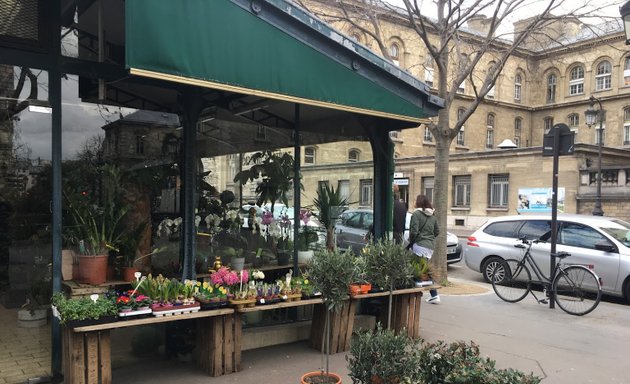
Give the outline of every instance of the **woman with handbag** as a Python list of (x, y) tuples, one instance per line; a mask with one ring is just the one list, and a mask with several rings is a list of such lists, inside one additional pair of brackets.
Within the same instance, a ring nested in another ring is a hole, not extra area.
[[(416, 197), (415, 208), (412, 214), (410, 224), (410, 234), (409, 234), (411, 249), (416, 256), (420, 257), (424, 257), (430, 260), (432, 256), (436, 237), (439, 235), (439, 229), (436, 217), (434, 215), (434, 210), (427, 196), (421, 194)], [(436, 289), (430, 289), (430, 296), (426, 301), (429, 303), (438, 304), (440, 299)]]

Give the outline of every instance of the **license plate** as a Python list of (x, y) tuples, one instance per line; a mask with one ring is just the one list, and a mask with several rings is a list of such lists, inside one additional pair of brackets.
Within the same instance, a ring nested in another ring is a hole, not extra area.
[(451, 254), (456, 253), (457, 249), (456, 247), (450, 247), (452, 248), (447, 248), (447, 254)]

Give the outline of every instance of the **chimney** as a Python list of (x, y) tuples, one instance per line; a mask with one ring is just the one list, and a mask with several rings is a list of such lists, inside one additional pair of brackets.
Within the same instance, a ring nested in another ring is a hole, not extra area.
[(468, 28), (473, 31), (485, 35), (488, 33), (492, 19), (485, 16), (485, 15), (478, 14), (472, 16), (467, 22)]

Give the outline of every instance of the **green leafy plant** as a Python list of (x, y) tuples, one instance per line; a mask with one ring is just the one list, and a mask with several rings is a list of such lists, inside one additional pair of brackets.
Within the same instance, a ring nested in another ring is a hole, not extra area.
[(371, 243), (363, 249), (362, 254), (365, 259), (366, 267), (366, 276), (368, 280), (376, 284), (378, 287), (389, 290), (390, 294), (389, 300), (387, 329), (390, 329), (391, 319), (392, 294), (395, 289), (411, 286), (413, 281), (414, 272), (412, 268), (412, 259), (416, 256), (404, 246), (389, 240), (379, 240), (379, 241)]
[(56, 308), (59, 314), (61, 325), (73, 320), (87, 320), (89, 319), (96, 320), (106, 316), (114, 316), (119, 312), (114, 299), (100, 295), (95, 301), (90, 298), (86, 297), (75, 299), (66, 299), (60, 292), (53, 294), (52, 303)]
[(327, 248), (331, 250), (335, 247), (334, 240), (334, 227), (336, 219), (341, 210), (349, 204), (350, 204), (347, 198), (342, 197), (339, 190), (325, 183), (323, 183), (318, 186), (316, 198), (313, 200), (313, 204), (318, 211), (318, 215), (319, 221), (323, 224), (327, 231), (326, 244)]
[(459, 341), (448, 344), (443, 341), (423, 344), (419, 351), (419, 359), (423, 362), (419, 366), (419, 375), (416, 382), (420, 382), (428, 384), (454, 383), (497, 384), (537, 384), (542, 380), (532, 374), (526, 374), (520, 371), (512, 369), (497, 369), (494, 360), (480, 356), (479, 347), (472, 342), (469, 344)]
[(271, 203), (271, 211), (273, 214), (275, 202), (279, 201), (288, 207), (288, 194), (291, 189), (296, 178), (294, 170), (294, 158), (288, 153), (283, 153), (266, 150), (253, 154), (247, 163), (252, 165), (249, 169), (239, 172), (234, 178), (234, 182), (238, 182), (243, 185), (260, 177), (263, 179), (258, 184), (255, 191), (258, 196), (256, 205), (261, 206), (267, 202)]
[(431, 271), (430, 264), (426, 258), (422, 257), (412, 257), (411, 262), (413, 273), (413, 277), (418, 280), (422, 280), (431, 275)]
[(403, 334), (398, 334), (392, 330), (383, 330), (380, 322), (374, 331), (370, 330), (358, 332), (353, 339), (350, 349), (350, 353), (345, 357), (348, 363), (349, 375), (355, 384), (406, 383), (416, 383), (422, 361), (420, 360), (419, 343)]
[(122, 202), (121, 175), (119, 168), (111, 165), (104, 165), (102, 175), (102, 197), (99, 201), (82, 191), (65, 190), (66, 208), (72, 220), (72, 226), (69, 230), (69, 236), (78, 247), (81, 254), (86, 255), (99, 255), (106, 254), (108, 250), (117, 247), (125, 229), (122, 221), (128, 210), (127, 205)]

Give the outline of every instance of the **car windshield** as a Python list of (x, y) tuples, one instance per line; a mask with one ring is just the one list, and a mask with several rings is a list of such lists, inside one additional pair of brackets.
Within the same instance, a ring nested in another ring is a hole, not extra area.
[(605, 227), (603, 226), (599, 228), (607, 233), (625, 246), (630, 248), (630, 223), (629, 223), (622, 220), (614, 219)]

